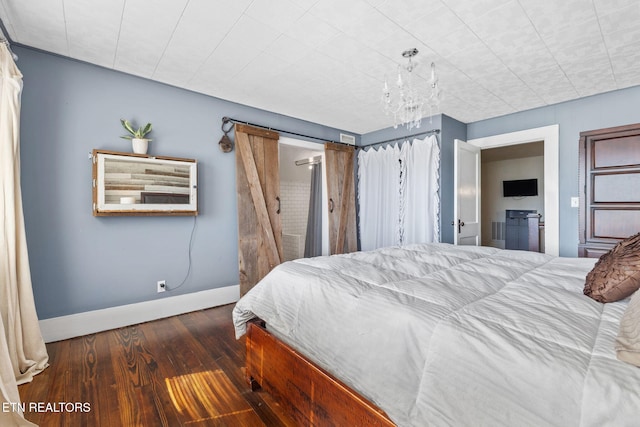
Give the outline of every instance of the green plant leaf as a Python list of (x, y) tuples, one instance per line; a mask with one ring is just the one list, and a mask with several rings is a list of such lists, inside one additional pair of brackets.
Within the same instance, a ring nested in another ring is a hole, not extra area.
[(122, 125), (127, 131), (133, 135), (135, 135), (135, 132), (131, 124), (128, 120), (122, 119), (121, 118), (121, 123)]
[(143, 137), (149, 133), (152, 129), (152, 125), (151, 123), (147, 123), (147, 124), (142, 131), (142, 137)]
[(136, 130), (130, 121), (124, 119), (120, 119), (122, 125), (124, 129), (128, 131), (132, 136), (123, 136), (120, 138), (129, 139), (137, 138), (140, 139), (145, 139), (145, 137), (152, 129), (152, 124), (148, 122), (144, 128), (141, 127)]

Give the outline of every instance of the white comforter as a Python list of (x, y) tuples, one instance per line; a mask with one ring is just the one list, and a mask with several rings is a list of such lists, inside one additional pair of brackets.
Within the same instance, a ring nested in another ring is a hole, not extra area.
[(582, 294), (585, 276), (595, 263), (593, 259), (559, 258), (542, 254), (481, 247), (461, 247), (444, 244), (430, 244), (299, 260), (280, 265), (237, 303), (233, 313), (237, 336), (244, 334), (246, 321), (256, 316), (266, 321), (268, 328), (383, 409), (399, 426), (640, 426), (640, 369), (616, 360), (614, 346), (620, 318), (628, 301), (606, 304), (597, 303)]

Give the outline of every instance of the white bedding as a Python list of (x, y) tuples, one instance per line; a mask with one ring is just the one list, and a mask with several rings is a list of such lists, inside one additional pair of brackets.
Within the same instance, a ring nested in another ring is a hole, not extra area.
[(616, 360), (614, 346), (619, 320), (629, 300), (604, 305), (582, 295), (585, 276), (595, 263), (593, 259), (559, 258), (537, 253), (439, 244), (428, 244), (292, 261), (277, 267), (237, 303), (233, 314), (237, 337), (245, 333), (245, 322), (256, 316), (266, 321), (269, 329), (383, 409), (398, 426), (640, 426), (640, 369)]

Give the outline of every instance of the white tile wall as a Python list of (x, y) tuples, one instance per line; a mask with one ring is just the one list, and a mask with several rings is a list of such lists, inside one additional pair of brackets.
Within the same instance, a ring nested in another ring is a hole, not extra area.
[(288, 261), (304, 257), (304, 252), (305, 236), (296, 234), (297, 235), (287, 234), (283, 234), (283, 252), (284, 260)]
[[(299, 241), (304, 249), (304, 237), (306, 233), (310, 191), (310, 182), (281, 181), (280, 186), (281, 210), (281, 221), (283, 234), (303, 236)], [(283, 248), (285, 260), (298, 258), (296, 249), (287, 245), (288, 239), (283, 242)]]

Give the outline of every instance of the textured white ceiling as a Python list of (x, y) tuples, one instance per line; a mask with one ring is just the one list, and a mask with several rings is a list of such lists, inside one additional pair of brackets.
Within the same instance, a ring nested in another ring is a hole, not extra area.
[(400, 52), (413, 47), (419, 49), (417, 75), (427, 78), (431, 61), (435, 62), (445, 96), (439, 111), (463, 122), (470, 122), (640, 84), (640, 1), (634, 0), (199, 0), (0, 0), (0, 17), (14, 42), (213, 96), (361, 134), (391, 126), (393, 120), (382, 113), (380, 98), (385, 74), (394, 75), (398, 64), (405, 64)]

